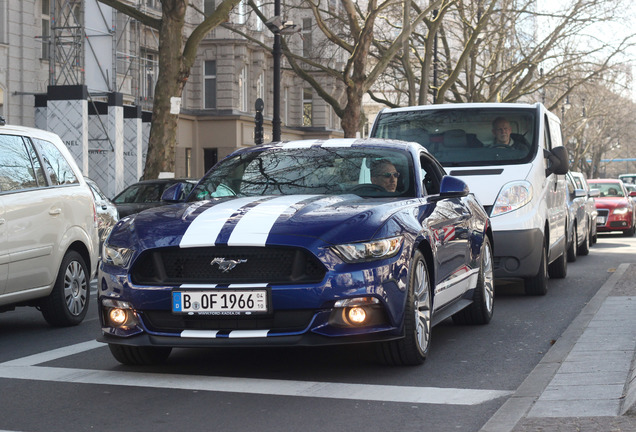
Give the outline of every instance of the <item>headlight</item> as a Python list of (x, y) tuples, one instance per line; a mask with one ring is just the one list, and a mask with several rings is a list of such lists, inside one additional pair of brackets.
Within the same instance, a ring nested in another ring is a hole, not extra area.
[(102, 254), (102, 258), (105, 263), (116, 266), (126, 268), (130, 263), (130, 261), (134, 253), (134, 250), (126, 248), (118, 247), (109, 245), (106, 242), (103, 246)]
[(403, 236), (397, 236), (389, 238), (367, 242), (344, 244), (334, 246), (333, 249), (346, 263), (351, 263), (376, 260), (389, 258), (395, 256), (400, 250), (403, 240)]
[(628, 213), (629, 209), (626, 207), (618, 207), (620, 208), (616, 208), (613, 210), (613, 214), (620, 215)]
[(507, 183), (501, 190), (496, 200), (492, 209), (491, 216), (495, 216), (517, 210), (530, 202), (532, 198), (532, 187), (530, 183), (525, 181)]

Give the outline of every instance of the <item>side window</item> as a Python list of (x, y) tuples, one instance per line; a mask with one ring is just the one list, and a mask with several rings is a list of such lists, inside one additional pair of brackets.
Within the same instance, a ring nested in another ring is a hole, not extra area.
[(443, 175), (439, 170), (437, 166), (425, 155), (421, 155), (420, 158), (421, 172), (421, 176), (423, 183), (424, 195), (430, 195), (439, 194), (440, 190), (441, 176)]
[(46, 172), (48, 173), (52, 186), (74, 184), (80, 183), (72, 169), (71, 166), (62, 154), (53, 143), (44, 140), (34, 139), (42, 158), (42, 163)]
[(551, 150), (552, 149), (551, 130), (550, 132), (551, 126), (549, 120), (547, 116), (545, 116), (544, 119), (545, 131), (544, 135), (545, 139), (545, 146), (547, 150)]
[(12, 191), (36, 188), (39, 186), (45, 186), (44, 175), (30, 143), (18, 136), (4, 135), (0, 135), (0, 191)]

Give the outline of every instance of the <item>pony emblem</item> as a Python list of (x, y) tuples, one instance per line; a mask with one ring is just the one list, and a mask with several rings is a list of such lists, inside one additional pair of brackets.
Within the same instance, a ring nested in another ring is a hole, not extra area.
[(247, 262), (247, 259), (234, 260), (230, 260), (220, 257), (218, 257), (213, 259), (210, 263), (210, 265), (218, 264), (219, 268), (223, 273), (228, 272), (236, 267), (238, 264)]

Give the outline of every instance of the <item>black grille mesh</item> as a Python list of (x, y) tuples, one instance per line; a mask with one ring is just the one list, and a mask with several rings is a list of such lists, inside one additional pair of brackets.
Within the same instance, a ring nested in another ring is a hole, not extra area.
[[(158, 249), (145, 252), (132, 266), (131, 275), (133, 283), (147, 285), (172, 285), (190, 283), (228, 284), (233, 283), (266, 283), (273, 284), (314, 283), (323, 280), (326, 271), (321, 262), (312, 254), (304, 249), (277, 247), (246, 247), (216, 246), (214, 247), (184, 248), (175, 247)], [(223, 272), (219, 265), (210, 263), (216, 258), (227, 260), (245, 260), (227, 272)]]

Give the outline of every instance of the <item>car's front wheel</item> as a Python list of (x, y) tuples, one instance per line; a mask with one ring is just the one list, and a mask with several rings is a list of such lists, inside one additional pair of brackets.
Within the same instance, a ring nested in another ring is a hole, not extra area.
[(116, 360), (121, 363), (127, 365), (151, 365), (163, 363), (170, 355), (172, 348), (170, 347), (151, 347), (143, 346), (143, 347), (112, 344), (108, 344), (111, 353)]
[(381, 356), (386, 363), (397, 365), (419, 365), (425, 360), (429, 350), (431, 336), (432, 314), (432, 292), (427, 264), (422, 253), (416, 250), (411, 264), (408, 290), (404, 314), (404, 337), (398, 340), (383, 343), (380, 348)]
[(57, 326), (70, 326), (77, 325), (82, 322), (87, 313), (89, 302), (89, 272), (84, 260), (78, 252), (72, 250), (67, 252), (63, 259), (53, 288), (49, 296), (41, 300), (39, 306), (44, 318), (50, 325)]
[(457, 324), (485, 324), (489, 323), (493, 315), (494, 297), (495, 293), (494, 289), (493, 254), (489, 239), (486, 236), (484, 242), (482, 249), (479, 275), (473, 298), (473, 302), (467, 307), (452, 316), (453, 322)]
[(525, 279), (524, 282), (525, 293), (528, 295), (545, 295), (547, 292), (548, 275), (547, 268), (548, 270), (547, 257), (547, 249), (544, 241), (542, 245), (541, 256), (538, 271), (536, 275)]

